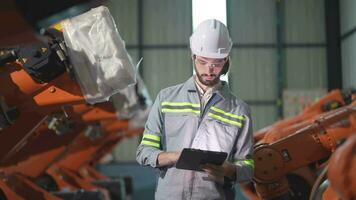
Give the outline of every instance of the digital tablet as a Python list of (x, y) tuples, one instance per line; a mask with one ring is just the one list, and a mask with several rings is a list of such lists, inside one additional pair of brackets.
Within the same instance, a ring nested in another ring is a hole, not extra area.
[(200, 167), (200, 165), (207, 164), (221, 165), (226, 159), (227, 157), (227, 153), (225, 152), (208, 151), (204, 150), (194, 149), (188, 148), (184, 148), (176, 164), (176, 168), (181, 169), (192, 170), (199, 171), (203, 171)]

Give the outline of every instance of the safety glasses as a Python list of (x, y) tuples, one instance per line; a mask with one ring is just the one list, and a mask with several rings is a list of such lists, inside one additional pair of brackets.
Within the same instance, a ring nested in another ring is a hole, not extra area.
[(226, 58), (224, 59), (217, 59), (213, 62), (210, 62), (199, 58), (195, 58), (196, 65), (197, 64), (204, 66), (215, 68), (222, 68), (226, 62), (227, 59)]

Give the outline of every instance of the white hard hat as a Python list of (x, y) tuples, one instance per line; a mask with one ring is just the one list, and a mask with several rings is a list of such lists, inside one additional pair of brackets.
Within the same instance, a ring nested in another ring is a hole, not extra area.
[(198, 26), (190, 38), (190, 46), (192, 54), (204, 57), (211, 58), (225, 58), (229, 55), (232, 45), (232, 41), (230, 37), (227, 29), (225, 25), (221, 22), (215, 19), (210, 19), (202, 22)]

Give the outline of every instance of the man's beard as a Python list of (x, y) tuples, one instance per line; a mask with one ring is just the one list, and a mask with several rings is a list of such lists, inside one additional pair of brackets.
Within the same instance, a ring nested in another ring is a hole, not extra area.
[(214, 79), (210, 80), (204, 80), (203, 77), (204, 76), (208, 74), (199, 74), (199, 73), (194, 65), (195, 69), (196, 75), (200, 83), (201, 83), (206, 86), (210, 87), (215, 85), (220, 81), (220, 77), (221, 73), (217, 75), (215, 75)]

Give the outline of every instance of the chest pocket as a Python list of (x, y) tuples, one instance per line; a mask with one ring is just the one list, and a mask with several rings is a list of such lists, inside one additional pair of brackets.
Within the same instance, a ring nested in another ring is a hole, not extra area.
[(161, 112), (163, 113), (164, 119), (164, 126), (165, 134), (168, 140), (171, 137), (175, 137), (179, 135), (180, 135), (182, 134), (180, 133), (185, 131), (186, 127), (190, 127), (188, 121), (194, 118), (200, 114), (200, 110), (199, 109), (200, 105), (189, 102), (175, 102), (163, 101), (161, 104), (162, 107)]
[(236, 139), (238, 137), (239, 131), (243, 125), (245, 118), (242, 116), (227, 112), (216, 107), (212, 106), (207, 114), (207, 132), (209, 137), (215, 139), (215, 142), (211, 141), (210, 143), (216, 148), (221, 151), (230, 152), (232, 149)]
[(198, 119), (198, 117), (194, 115), (190, 114), (176, 113), (166, 113), (164, 116), (164, 127), (165, 141), (167, 149), (167, 151), (175, 151), (180, 150), (185, 147), (188, 147), (196, 131), (196, 126)]
[(165, 133), (168, 138), (181, 136), (182, 135), (190, 129), (195, 129), (191, 126), (193, 126), (191, 123), (196, 120), (197, 117), (192, 114), (180, 113), (165, 113), (164, 118), (164, 127)]
[(207, 140), (210, 147), (215, 147), (212, 149), (219, 151), (230, 152), (232, 149), (237, 136), (238, 136), (239, 131), (239, 127), (223, 122), (220, 121), (209, 117), (210, 118), (207, 118), (206, 128), (207, 136), (209, 139)]

